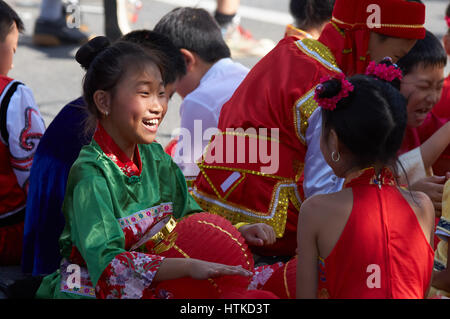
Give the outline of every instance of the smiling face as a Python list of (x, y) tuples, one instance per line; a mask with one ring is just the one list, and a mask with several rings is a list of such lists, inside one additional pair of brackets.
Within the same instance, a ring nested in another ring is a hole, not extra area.
[(10, 31), (3, 42), (0, 42), (0, 75), (7, 76), (9, 71), (13, 68), (13, 58), (17, 48), (19, 36), (19, 32), (15, 23), (13, 23)]
[(107, 112), (107, 115), (100, 120), (102, 124), (120, 148), (127, 154), (133, 154), (136, 144), (150, 144), (155, 140), (158, 128), (166, 113), (169, 98), (166, 95), (160, 72), (156, 65), (147, 63), (145, 68), (141, 71), (137, 66), (128, 70), (112, 92), (106, 92), (105, 99), (106, 103), (102, 103), (98, 110), (102, 113)]
[(407, 125), (411, 127), (417, 127), (421, 125), (432, 108), (440, 99), (444, 82), (444, 66), (424, 66), (420, 64), (413, 69), (409, 74), (405, 75), (401, 83), (401, 93), (408, 99), (407, 110), (408, 115)]

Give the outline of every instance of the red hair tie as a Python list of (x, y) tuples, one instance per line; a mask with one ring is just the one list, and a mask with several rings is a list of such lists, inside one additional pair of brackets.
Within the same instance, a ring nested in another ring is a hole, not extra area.
[[(371, 61), (368, 66), (365, 73), (367, 75), (371, 75), (375, 76), (380, 79), (390, 82), (391, 82), (396, 78), (400, 80), (403, 78), (402, 73), (402, 71), (400, 70), (396, 64), (388, 65), (381, 63), (377, 64), (375, 61)], [(384, 60), (388, 60), (393, 61), (389, 58), (382, 59)]]
[(446, 15), (445, 20), (447, 24), (448, 28), (450, 28), (450, 18), (448, 15), (447, 17)]
[[(338, 102), (342, 99), (348, 96), (350, 92), (354, 91), (354, 86), (346, 79), (344, 74), (340, 73), (333, 77), (327, 76), (329, 77), (324, 77), (320, 79), (320, 84), (316, 86), (314, 98), (318, 105), (324, 109), (331, 110), (335, 109)], [(332, 79), (340, 80), (341, 84), (341, 89), (338, 94), (332, 97), (324, 98), (319, 96), (324, 92), (325, 88), (324, 83)]]

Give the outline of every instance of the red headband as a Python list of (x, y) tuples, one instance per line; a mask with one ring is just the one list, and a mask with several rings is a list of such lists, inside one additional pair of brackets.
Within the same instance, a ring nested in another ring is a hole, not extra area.
[(448, 16), (445, 17), (445, 18), (448, 28), (450, 28), (450, 17)]
[[(423, 39), (425, 36), (425, 5), (415, 2), (409, 2), (405, 0), (336, 0), (333, 12), (332, 21), (340, 28), (346, 30), (367, 29), (387, 36), (411, 39)], [(378, 11), (380, 15), (379, 26), (369, 28), (368, 22), (376, 21), (373, 17), (376, 12), (373, 5), (377, 5), (380, 10)]]

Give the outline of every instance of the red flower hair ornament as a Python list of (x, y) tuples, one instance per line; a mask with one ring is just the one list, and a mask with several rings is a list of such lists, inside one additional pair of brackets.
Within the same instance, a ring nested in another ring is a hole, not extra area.
[(365, 75), (371, 75), (375, 76), (380, 79), (384, 80), (388, 82), (391, 82), (396, 79), (402, 80), (403, 77), (402, 72), (397, 65), (392, 63), (392, 59), (390, 57), (386, 57), (381, 61), (386, 61), (390, 62), (390, 65), (382, 63), (376, 63), (375, 61), (371, 61), (366, 69)]
[[(328, 76), (320, 79), (320, 83), (316, 86), (314, 98), (318, 105), (324, 109), (330, 110), (334, 110), (336, 107), (338, 102), (342, 99), (348, 96), (350, 92), (354, 91), (354, 86), (348, 81), (343, 73), (339, 73), (333, 77)], [(339, 92), (335, 95), (331, 97), (319, 97), (324, 93), (325, 89), (324, 83), (333, 79), (339, 80), (341, 83), (341, 88)]]

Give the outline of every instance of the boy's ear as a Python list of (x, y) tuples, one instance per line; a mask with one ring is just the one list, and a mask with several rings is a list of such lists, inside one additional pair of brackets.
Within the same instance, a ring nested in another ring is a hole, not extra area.
[(110, 94), (107, 92), (103, 90), (98, 90), (94, 93), (93, 98), (94, 102), (96, 105), (98, 111), (105, 116), (107, 116), (111, 111)]
[(197, 60), (196, 55), (192, 52), (186, 49), (182, 48), (180, 51), (184, 58), (186, 64), (186, 68), (188, 72), (191, 71), (196, 64)]

